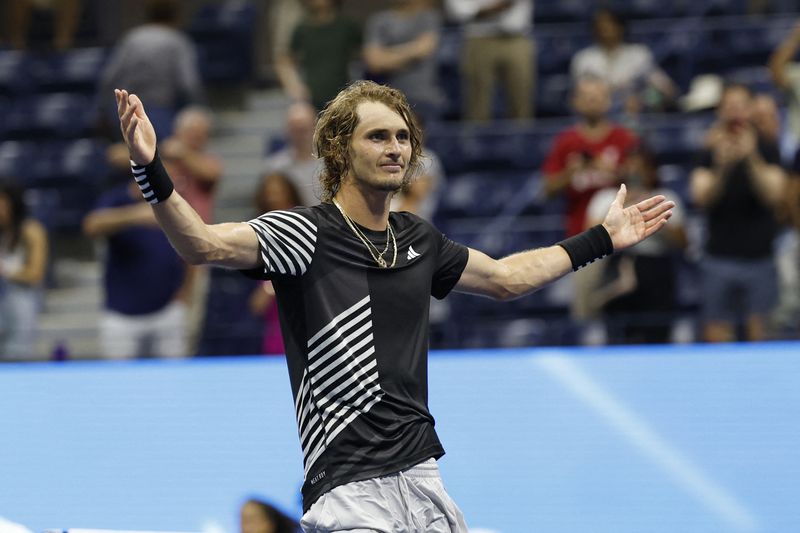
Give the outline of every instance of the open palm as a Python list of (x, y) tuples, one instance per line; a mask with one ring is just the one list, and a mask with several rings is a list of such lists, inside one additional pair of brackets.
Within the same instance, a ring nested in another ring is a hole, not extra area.
[(626, 186), (622, 184), (602, 224), (609, 233), (615, 250), (621, 250), (634, 245), (658, 231), (672, 215), (672, 209), (675, 204), (661, 195), (654, 196), (624, 209), (624, 203), (627, 192)]
[(154, 159), (157, 141), (155, 131), (145, 112), (141, 101), (135, 94), (130, 94), (125, 90), (116, 89), (115, 92), (121, 131), (132, 161), (138, 165), (147, 165)]

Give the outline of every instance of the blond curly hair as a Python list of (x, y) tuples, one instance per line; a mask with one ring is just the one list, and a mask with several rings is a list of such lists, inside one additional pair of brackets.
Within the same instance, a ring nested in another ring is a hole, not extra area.
[(422, 143), (422, 131), (410, 106), (403, 93), (396, 89), (369, 81), (361, 80), (352, 83), (338, 94), (325, 108), (320, 114), (314, 133), (314, 145), (317, 156), (323, 159), (324, 165), (319, 177), (321, 188), (321, 200), (328, 203), (339, 190), (342, 180), (349, 173), (351, 163), (349, 152), (352, 135), (358, 123), (357, 106), (364, 102), (377, 102), (382, 103), (399, 114), (405, 121), (408, 126), (412, 153), (405, 176), (404, 185), (420, 172), (421, 165)]

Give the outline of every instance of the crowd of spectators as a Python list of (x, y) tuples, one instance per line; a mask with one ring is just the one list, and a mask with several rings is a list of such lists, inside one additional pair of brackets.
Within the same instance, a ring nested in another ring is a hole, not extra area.
[[(569, 237), (597, 223), (620, 183), (627, 184), (629, 203), (651, 194), (664, 194), (676, 203), (675, 214), (663, 233), (627, 252), (596, 263), (572, 276), (567, 307), (575, 342), (651, 343), (674, 340), (674, 321), (683, 311), (697, 318), (694, 339), (707, 341), (762, 340), (800, 332), (799, 253), (783, 242), (795, 242), (800, 222), (800, 67), (794, 62), (800, 48), (800, 24), (788, 32), (761, 66), (770, 76), (755, 87), (722, 79), (721, 72), (709, 72), (720, 84), (704, 102), (709, 127), (695, 144), (696, 155), (679, 163), (688, 170), (682, 184), (665, 179), (659, 152), (641, 131), (651, 116), (689, 117), (695, 84), (680, 83), (649, 46), (633, 39), (621, 13), (602, 5), (586, 16), (581, 42), (560, 74), (569, 80), (568, 101), (573, 123), (563, 117), (547, 144), (541, 167), (527, 169), (531, 180), (540, 178), (545, 201), (562, 206), (561, 234)], [(534, 0), (388, 0), (361, 18), (342, 0), (283, 0), (273, 5), (274, 15), (295, 22), (276, 37), (274, 68), (276, 82), (289, 100), (282, 139), (266, 148), (261, 174), (252, 178), (257, 213), (319, 202), (319, 162), (312, 152), (316, 114), (347, 82), (363, 76), (403, 89), (421, 121), (435, 130), (516, 124), (535, 129), (545, 120), (537, 115), (539, 53)], [(143, 5), (145, 22), (121, 36), (99, 76), (93, 124), (107, 142), (107, 175), (97, 177), (109, 190), (97, 189), (81, 223), (83, 235), (94, 240), (103, 271), (103, 314), (98, 328), (104, 358), (181, 357), (197, 354), (212, 277), (208, 271), (185, 265), (176, 256), (131, 179), (127, 155), (119, 140), (111, 94), (114, 87), (124, 87), (141, 96), (161, 139), (159, 149), (178, 190), (207, 223), (213, 220), (215, 192), (226, 174), (222, 159), (210, 151), (214, 120), (206, 101), (197, 48), (182, 27), (179, 1), (150, 0)], [(33, 349), (38, 313), (47, 284), (48, 240), (46, 228), (27, 213), (22, 191), (8, 176), (0, 190), (0, 358), (22, 358)], [(440, 200), (448, 195), (447, 163), (428, 145), (422, 175), (396, 197), (392, 206), (435, 221)], [(241, 304), (262, 321), (264, 354), (282, 352), (272, 287), (266, 283), (253, 286)], [(80, 1), (57, 4), (52, 49), (70, 47)], [(458, 105), (454, 114), (452, 84), (440, 64), (444, 48), (457, 35)], [(679, 297), (685, 264), (697, 266), (696, 301), (688, 310)], [(24, 34), (8, 34), (8, 48), (25, 48)]]

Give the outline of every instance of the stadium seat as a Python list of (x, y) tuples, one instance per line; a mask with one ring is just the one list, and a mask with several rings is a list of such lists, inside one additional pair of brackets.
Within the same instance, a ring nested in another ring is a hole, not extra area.
[(37, 157), (38, 151), (34, 142), (26, 141), (8, 140), (0, 143), (0, 175), (15, 178), (24, 186), (31, 180), (33, 172), (33, 164)]
[(87, 134), (91, 126), (92, 108), (92, 98), (85, 95), (69, 93), (54, 93), (44, 95), (17, 99), (9, 113), (5, 136), (9, 138), (23, 139), (38, 138), (74, 138)]
[(541, 75), (537, 81), (538, 87), (536, 97), (537, 117), (554, 117), (567, 116), (571, 114), (570, 103), (570, 96), (572, 84), (571, 76), (568, 74), (552, 74), (548, 75)]
[(230, 0), (223, 2), (203, 5), (194, 16), (188, 30), (198, 49), (198, 61), (202, 77), (209, 82), (242, 82), (251, 80), (253, 75), (253, 37), (256, 18), (256, 7), (254, 3), (246, 0)]
[(20, 95), (31, 91), (33, 87), (33, 80), (31, 75), (32, 67), (32, 62), (28, 53), (22, 51), (12, 50), (2, 50), (0, 53), (0, 94), (9, 95)]
[(536, 24), (549, 23), (559, 23), (581, 21), (586, 21), (590, 17), (593, 4), (590, 0), (537, 0), (535, 4), (534, 19)]
[(539, 75), (550, 74), (568, 74), (571, 60), (575, 53), (591, 44), (591, 37), (588, 25), (584, 24), (576, 24), (565, 27), (558, 26), (554, 29), (544, 29), (534, 32), (537, 44), (537, 70)]
[(90, 47), (86, 48), (77, 48), (58, 53), (47, 54), (34, 63), (35, 67), (34, 74), (39, 90), (45, 92), (80, 92), (93, 95), (96, 91), (102, 69), (108, 57), (108, 50), (103, 47)]

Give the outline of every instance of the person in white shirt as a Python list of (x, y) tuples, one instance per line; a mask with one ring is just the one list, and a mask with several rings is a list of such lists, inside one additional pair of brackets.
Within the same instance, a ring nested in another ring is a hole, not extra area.
[(634, 114), (641, 110), (662, 110), (676, 97), (677, 89), (673, 81), (657, 65), (650, 49), (644, 45), (625, 42), (625, 24), (618, 14), (608, 9), (598, 9), (593, 18), (594, 44), (577, 52), (572, 59), (570, 69), (573, 80), (587, 77), (602, 78), (611, 85), (615, 111), (623, 109), (630, 114)]

